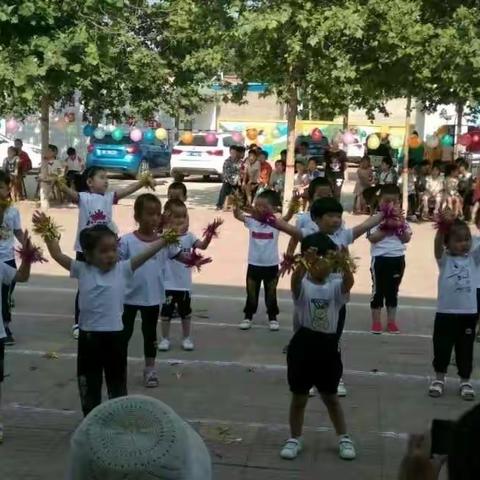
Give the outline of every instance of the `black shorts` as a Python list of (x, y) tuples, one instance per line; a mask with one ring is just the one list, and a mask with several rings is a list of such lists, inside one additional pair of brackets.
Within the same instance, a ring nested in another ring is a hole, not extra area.
[(3, 382), (4, 378), (4, 367), (5, 347), (5, 339), (3, 338), (1, 339), (0, 340), (0, 383)]
[(336, 334), (326, 334), (310, 330), (302, 327), (294, 335), (288, 347), (287, 357), (288, 381), (291, 392), (298, 395), (306, 395), (314, 385), (320, 393), (334, 395), (337, 391), (338, 385), (343, 373), (343, 366), (340, 353), (338, 349), (338, 338)]
[(161, 315), (162, 319), (170, 319), (174, 316), (175, 306), (178, 313), (181, 318), (184, 319), (190, 316), (192, 312), (191, 307), (191, 296), (189, 291), (184, 291), (166, 290), (166, 302), (162, 306), (161, 311)]

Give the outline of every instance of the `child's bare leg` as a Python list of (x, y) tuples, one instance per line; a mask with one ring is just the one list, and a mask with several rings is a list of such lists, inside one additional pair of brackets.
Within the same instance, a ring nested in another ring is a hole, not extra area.
[(435, 198), (435, 205), (434, 214), (438, 214), (440, 210), (442, 200), (442, 196), (440, 195), (436, 195)]
[(346, 435), (347, 431), (346, 423), (344, 414), (343, 409), (339, 400), (338, 396), (335, 394), (321, 394), (322, 400), (327, 408), (330, 418), (335, 429), (337, 435)]
[(161, 325), (161, 330), (162, 338), (164, 338), (168, 339), (170, 334), (170, 323), (171, 323), (170, 319), (164, 318), (162, 318)]
[(308, 402), (308, 395), (304, 395), (292, 394), (292, 399), (291, 399), (289, 419), (290, 423), (291, 437), (294, 438), (300, 438), (302, 435), (303, 426), (304, 422), (304, 417), (306, 406)]
[(183, 338), (189, 338), (191, 335), (191, 317), (185, 317), (187, 318), (182, 318), (181, 323), (182, 321), (182, 326)]
[(395, 307), (387, 307), (387, 319), (388, 323), (394, 323), (396, 322), (396, 318), (397, 308)]
[(381, 309), (371, 309), (372, 323), (376, 323), (377, 322), (381, 323)]

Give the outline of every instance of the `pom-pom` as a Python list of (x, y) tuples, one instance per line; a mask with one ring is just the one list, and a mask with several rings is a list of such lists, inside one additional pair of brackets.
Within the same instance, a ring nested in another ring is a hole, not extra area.
[(403, 236), (406, 232), (407, 226), (403, 217), (399, 213), (398, 209), (394, 205), (390, 203), (380, 204), (380, 210), (383, 215), (383, 222), (379, 225), (379, 229), (384, 232), (388, 235), (395, 235), (399, 237)]
[(440, 214), (435, 219), (433, 227), (438, 230), (438, 231), (441, 235), (445, 235), (448, 234), (453, 224), (455, 218), (451, 218), (447, 216)]
[(29, 245), (26, 245), (21, 248), (16, 250), (22, 261), (29, 264), (38, 263), (44, 263), (49, 261), (44, 257), (41, 248), (30, 243)]
[(357, 265), (355, 260), (349, 253), (346, 249), (340, 250), (327, 252), (326, 258), (330, 265), (332, 272), (342, 273), (348, 271), (354, 273), (357, 271)]
[(59, 188), (68, 186), (67, 185), (66, 178), (62, 175), (54, 175), (52, 178), (53, 184), (59, 187)]
[(0, 200), (0, 209), (1, 209), (5, 210), (9, 208), (13, 203), (10, 197), (6, 199)]
[(200, 254), (194, 249), (191, 253), (187, 254), (186, 258), (184, 263), (187, 268), (196, 268), (198, 272), (199, 271), (200, 271), (202, 266), (204, 265), (212, 262), (212, 258), (210, 257), (204, 257), (204, 256)]
[(166, 245), (175, 245), (179, 244), (179, 236), (176, 231), (172, 229), (167, 229), (169, 230), (166, 230), (162, 233), (161, 238), (165, 241)]
[(270, 212), (259, 214), (258, 212), (254, 211), (252, 215), (252, 217), (261, 223), (265, 225), (271, 226), (274, 227), (276, 226), (277, 220), (274, 214)]
[(300, 261), (301, 257), (300, 255), (293, 255), (283, 254), (283, 259), (280, 265), (280, 270), (279, 272), (282, 277), (284, 276), (292, 273)]
[(210, 240), (213, 238), (217, 238), (218, 236), (218, 230), (220, 226), (224, 223), (223, 219), (219, 218), (217, 218), (205, 228), (203, 233), (203, 237)]
[(53, 219), (42, 212), (36, 211), (33, 215), (32, 219), (33, 227), (33, 232), (41, 237), (45, 240), (59, 240), (61, 235), (60, 234), (60, 228), (53, 220)]
[(146, 172), (141, 174), (138, 176), (138, 181), (142, 187), (155, 191), (156, 184), (155, 180), (153, 176), (150, 172)]

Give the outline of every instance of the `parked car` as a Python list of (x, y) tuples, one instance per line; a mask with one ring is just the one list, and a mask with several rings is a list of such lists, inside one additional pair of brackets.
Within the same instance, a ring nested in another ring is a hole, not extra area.
[[(35, 169), (40, 168), (41, 162), (41, 147), (39, 146), (23, 142), (23, 149), (29, 156), (32, 162), (32, 168)], [(10, 146), (14, 146), (14, 139), (11, 139), (1, 134), (0, 135), (0, 162), (3, 162), (3, 159), (7, 157), (7, 151)]]
[(168, 174), (170, 171), (170, 159), (171, 153), (165, 143), (155, 140), (152, 144), (140, 142), (133, 142), (126, 133), (124, 137), (118, 141), (113, 139), (109, 133), (103, 139), (99, 139), (92, 137), (88, 146), (88, 152), (86, 162), (86, 167), (95, 166), (101, 166), (109, 171), (122, 173), (129, 176), (135, 176), (146, 171), (150, 171), (155, 175)]
[(214, 142), (207, 143), (206, 138), (207, 133), (194, 133), (192, 143), (186, 144), (181, 140), (173, 147), (170, 168), (171, 177), (183, 177), (191, 175), (202, 175), (205, 179), (211, 176), (222, 177), (223, 167), (224, 162), (229, 155), (229, 148), (233, 145), (237, 144), (229, 133), (221, 134), (217, 134)]

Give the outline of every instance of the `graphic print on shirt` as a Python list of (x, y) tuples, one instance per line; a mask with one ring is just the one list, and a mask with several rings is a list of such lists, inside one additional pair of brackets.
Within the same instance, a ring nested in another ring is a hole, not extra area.
[(8, 227), (4, 225), (3, 224), (0, 228), (0, 241), (3, 241), (11, 239), (13, 235), (13, 230)]
[(316, 331), (324, 332), (329, 331), (330, 323), (328, 317), (328, 313), (329, 301), (325, 299), (318, 299), (312, 298), (310, 301), (311, 305), (312, 319), (312, 329)]
[(469, 265), (465, 264), (459, 265), (455, 263), (453, 265), (453, 273), (447, 278), (454, 279), (454, 286), (455, 292), (462, 293), (470, 293), (472, 290)]
[(262, 232), (252, 231), (252, 238), (260, 240), (273, 240), (274, 238), (274, 236), (273, 232)]
[(87, 221), (86, 226), (88, 227), (93, 226), (99, 224), (107, 224), (108, 222), (107, 216), (103, 210), (99, 209), (97, 209), (97, 210), (93, 212), (89, 212), (88, 220)]

